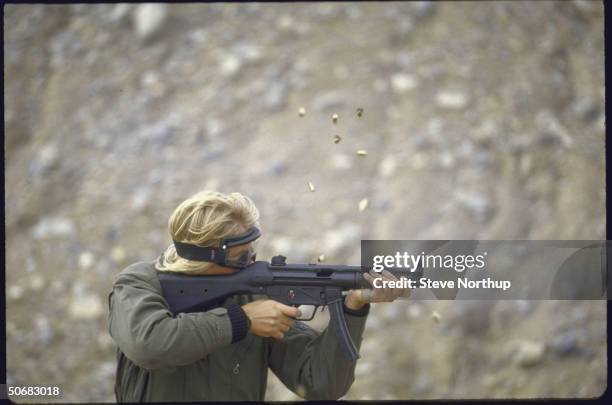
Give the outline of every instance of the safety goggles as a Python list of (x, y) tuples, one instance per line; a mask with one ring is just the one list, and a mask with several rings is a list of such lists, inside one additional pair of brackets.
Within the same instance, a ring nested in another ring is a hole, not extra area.
[(243, 245), (258, 239), (261, 235), (260, 230), (256, 227), (252, 227), (246, 232), (242, 234), (222, 239), (219, 247), (203, 247), (173, 240), (178, 256), (188, 260), (211, 262), (224, 266), (241, 269), (249, 265), (256, 258), (256, 254), (251, 246), (248, 251), (243, 252), (238, 258), (233, 260), (229, 258), (229, 248), (236, 246)]

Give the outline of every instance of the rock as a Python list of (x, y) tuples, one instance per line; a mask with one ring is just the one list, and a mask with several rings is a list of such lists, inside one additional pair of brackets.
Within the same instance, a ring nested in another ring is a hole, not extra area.
[(35, 332), (37, 336), (39, 342), (43, 344), (49, 344), (54, 337), (54, 333), (49, 321), (45, 316), (37, 315), (34, 320), (35, 328)]
[(26, 260), (26, 271), (29, 273), (34, 273), (36, 270), (36, 261), (30, 257), (27, 257)]
[(414, 15), (419, 19), (423, 19), (429, 17), (433, 15), (435, 11), (435, 6), (434, 2), (430, 1), (416, 1), (410, 3), (414, 11)]
[(359, 20), (363, 15), (362, 11), (361, 10), (358, 6), (347, 6), (345, 10), (346, 15), (352, 20)]
[(118, 239), (120, 235), (120, 231), (118, 226), (114, 225), (111, 225), (106, 231), (105, 236), (105, 240), (108, 242), (114, 242)]
[(287, 172), (289, 168), (289, 166), (284, 160), (280, 159), (270, 159), (270, 160), (262, 164), (260, 168), (253, 172), (260, 176), (272, 176), (276, 177), (281, 176)]
[(586, 13), (591, 12), (597, 12), (598, 7), (598, 3), (586, 0), (575, 0), (571, 2), (575, 7), (581, 11)]
[(151, 93), (151, 95), (157, 98), (163, 97), (166, 93), (166, 88), (159, 76), (159, 74), (154, 71), (146, 71), (141, 78), (141, 85)]
[(222, 75), (228, 77), (234, 76), (241, 69), (242, 65), (242, 61), (238, 56), (231, 53), (226, 53), (221, 59), (219, 66), (219, 70)]
[(478, 149), (474, 154), (472, 158), (473, 163), (478, 166), (482, 168), (486, 168), (490, 166), (494, 163), (494, 158), (491, 152), (490, 152), (486, 150)]
[(449, 168), (454, 165), (456, 160), (452, 153), (450, 151), (446, 151), (440, 154), (440, 163), (442, 167)]
[(285, 109), (287, 105), (288, 101), (289, 90), (289, 86), (286, 80), (281, 79), (272, 83), (264, 94), (263, 97), (263, 104), (265, 108), (269, 111), (279, 111)]
[(31, 276), (30, 283), (30, 289), (33, 291), (40, 291), (45, 285), (45, 281), (44, 277), (38, 274), (34, 274), (36, 275)]
[(404, 318), (405, 312), (400, 305), (387, 305), (382, 307), (378, 312), (383, 321), (391, 323), (399, 322)]
[(7, 292), (8, 298), (15, 301), (20, 299), (23, 295), (24, 289), (21, 287), (17, 285), (13, 285), (9, 287)]
[(398, 52), (396, 56), (395, 61), (399, 66), (404, 67), (410, 67), (414, 65), (415, 59), (414, 54), (406, 51), (400, 51), (402, 52)]
[(126, 254), (125, 249), (121, 246), (116, 246), (112, 248), (111, 253), (111, 259), (116, 263), (120, 263), (125, 260), (126, 256)]
[(95, 260), (94, 256), (91, 252), (87, 251), (86, 252), (82, 252), (79, 256), (78, 263), (79, 267), (83, 270), (87, 270), (93, 266)]
[(158, 3), (145, 3), (137, 6), (133, 13), (133, 23), (137, 36), (143, 40), (147, 40), (151, 38), (156, 34), (162, 30), (168, 15), (168, 9), (167, 5)]
[(97, 318), (103, 314), (104, 310), (102, 302), (98, 296), (93, 294), (87, 294), (83, 293), (81, 294), (77, 294), (72, 300), (69, 307), (69, 313), (72, 318), (77, 319), (85, 320)]
[(414, 30), (414, 22), (409, 18), (403, 18), (394, 23), (391, 32), (389, 39), (390, 43), (394, 45), (400, 45), (404, 43), (410, 39), (410, 36)]
[(547, 347), (556, 354), (561, 357), (565, 357), (573, 355), (580, 354), (582, 350), (580, 346), (581, 334), (575, 331), (568, 332), (556, 335), (551, 338), (550, 342), (547, 343)]
[(61, 67), (67, 60), (75, 57), (85, 49), (85, 47), (79, 35), (72, 30), (63, 30), (53, 37), (49, 43), (50, 49), (50, 65), (53, 67)]
[(319, 17), (324, 20), (330, 20), (334, 18), (339, 16), (337, 15), (343, 11), (335, 4), (322, 2), (323, 3), (319, 3), (315, 6), (315, 15)]
[(567, 148), (572, 147), (574, 143), (574, 141), (568, 131), (554, 115), (550, 110), (541, 110), (536, 114), (535, 123), (541, 133), (539, 141), (544, 144), (560, 144)]
[(586, 123), (590, 123), (594, 122), (599, 117), (600, 111), (599, 106), (595, 104), (592, 100), (585, 98), (581, 98), (572, 104), (572, 112), (581, 120)]
[(137, 212), (141, 212), (145, 210), (149, 206), (152, 194), (152, 190), (148, 187), (143, 187), (134, 192), (131, 199), (130, 203), (131, 209)]
[(276, 23), (276, 27), (281, 31), (289, 31), (293, 30), (295, 23), (294, 19), (289, 15), (288, 14), (284, 14), (277, 19)]
[(462, 92), (456, 91), (441, 91), (436, 94), (436, 102), (439, 107), (452, 110), (462, 109), (466, 107), (468, 103), (468, 98), (466, 94)]
[(50, 144), (42, 147), (29, 166), (29, 175), (37, 180), (49, 174), (52, 170), (58, 166), (60, 154), (59, 153), (59, 148), (54, 144)]
[(384, 157), (378, 167), (378, 172), (381, 177), (386, 178), (390, 177), (396, 172), (397, 166), (397, 161), (394, 156), (389, 155)]
[(188, 37), (189, 41), (196, 45), (201, 45), (206, 43), (208, 39), (208, 33), (206, 30), (202, 29), (197, 29), (189, 33)]
[(205, 128), (205, 132), (207, 137), (214, 139), (222, 137), (225, 133), (225, 127), (223, 123), (219, 120), (214, 118), (206, 119)]
[(399, 74), (394, 74), (391, 78), (391, 87), (394, 92), (398, 94), (403, 94), (413, 89), (417, 86), (417, 80), (413, 75), (405, 74), (397, 73)]
[(407, 307), (406, 310), (406, 314), (409, 318), (414, 319), (420, 318), (423, 313), (423, 309), (422, 306), (415, 302), (410, 302)]
[(71, 236), (76, 232), (72, 221), (66, 218), (58, 217), (47, 217), (38, 222), (36, 226), (33, 228), (32, 233), (34, 239), (43, 239), (57, 237), (64, 237)]
[(417, 374), (416, 380), (413, 387), (415, 395), (422, 395), (430, 392), (434, 385), (432, 378), (427, 374), (422, 372)]
[(491, 314), (495, 304), (490, 301), (476, 300), (460, 300), (444, 311), (444, 320), (443, 325), (447, 324), (450, 328), (456, 328), (465, 336), (476, 336), (481, 337), (491, 329), (492, 318)]
[(427, 131), (430, 136), (434, 141), (438, 141), (438, 140), (442, 134), (442, 132), (444, 128), (444, 122), (439, 118), (433, 118), (427, 122)]
[(262, 56), (260, 48), (255, 43), (247, 42), (239, 42), (232, 47), (233, 52), (238, 55), (239, 59), (249, 62), (254, 62), (260, 60)]
[(362, 376), (366, 377), (372, 372), (373, 368), (373, 367), (372, 363), (365, 360), (363, 361), (359, 361), (356, 366), (355, 371), (355, 375), (358, 376)]
[(323, 112), (330, 112), (339, 108), (344, 105), (344, 100), (341, 93), (332, 91), (327, 92), (318, 94), (313, 100), (311, 105), (313, 110)]
[(463, 190), (455, 193), (454, 195), (456, 203), (462, 208), (466, 210), (473, 215), (480, 221), (485, 221), (489, 219), (493, 213), (494, 210), (492, 205), (488, 198), (483, 195), (471, 192), (463, 191)]
[(144, 124), (139, 128), (137, 130), (135, 136), (145, 144), (149, 143), (157, 147), (165, 147), (164, 149), (167, 153), (171, 150), (170, 146), (174, 143), (175, 138), (177, 134), (178, 125), (176, 116), (171, 115), (156, 122), (149, 124)]
[(517, 346), (513, 358), (514, 362), (520, 366), (525, 368), (534, 366), (542, 362), (545, 352), (545, 345), (541, 343), (532, 341), (521, 341)]
[(132, 6), (126, 3), (120, 3), (116, 4), (110, 12), (109, 17), (110, 21), (115, 23), (119, 23), (123, 21), (127, 18), (129, 13)]

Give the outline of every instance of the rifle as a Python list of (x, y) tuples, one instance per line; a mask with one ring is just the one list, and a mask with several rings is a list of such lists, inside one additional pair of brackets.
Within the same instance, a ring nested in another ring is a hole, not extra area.
[(343, 290), (372, 288), (362, 275), (371, 268), (360, 266), (318, 264), (287, 264), (284, 256), (279, 255), (272, 258), (271, 262), (257, 261), (241, 270), (229, 275), (183, 275), (164, 273), (159, 275), (163, 294), (173, 314), (206, 311), (219, 306), (228, 297), (241, 294), (261, 294), (286, 305), (311, 305), (316, 308), (309, 319), (298, 319), (307, 321), (312, 319), (318, 307), (327, 306), (330, 312), (330, 321), (334, 328), (342, 350), (351, 361), (357, 360), (359, 355), (349, 333), (343, 313)]

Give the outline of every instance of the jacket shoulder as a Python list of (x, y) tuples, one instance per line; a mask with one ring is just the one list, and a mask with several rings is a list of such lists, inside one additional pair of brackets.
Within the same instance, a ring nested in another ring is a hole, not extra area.
[(138, 262), (131, 265), (122, 270), (115, 278), (114, 283), (115, 285), (119, 283), (145, 283), (150, 285), (156, 289), (161, 291), (161, 287), (156, 269), (153, 261), (148, 261), (146, 262)]

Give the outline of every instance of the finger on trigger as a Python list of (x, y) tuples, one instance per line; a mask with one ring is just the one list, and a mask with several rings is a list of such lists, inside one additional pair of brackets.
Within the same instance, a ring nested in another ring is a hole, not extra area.
[(286, 305), (281, 304), (280, 308), (282, 313), (285, 315), (295, 319), (301, 317), (301, 312), (298, 308)]

